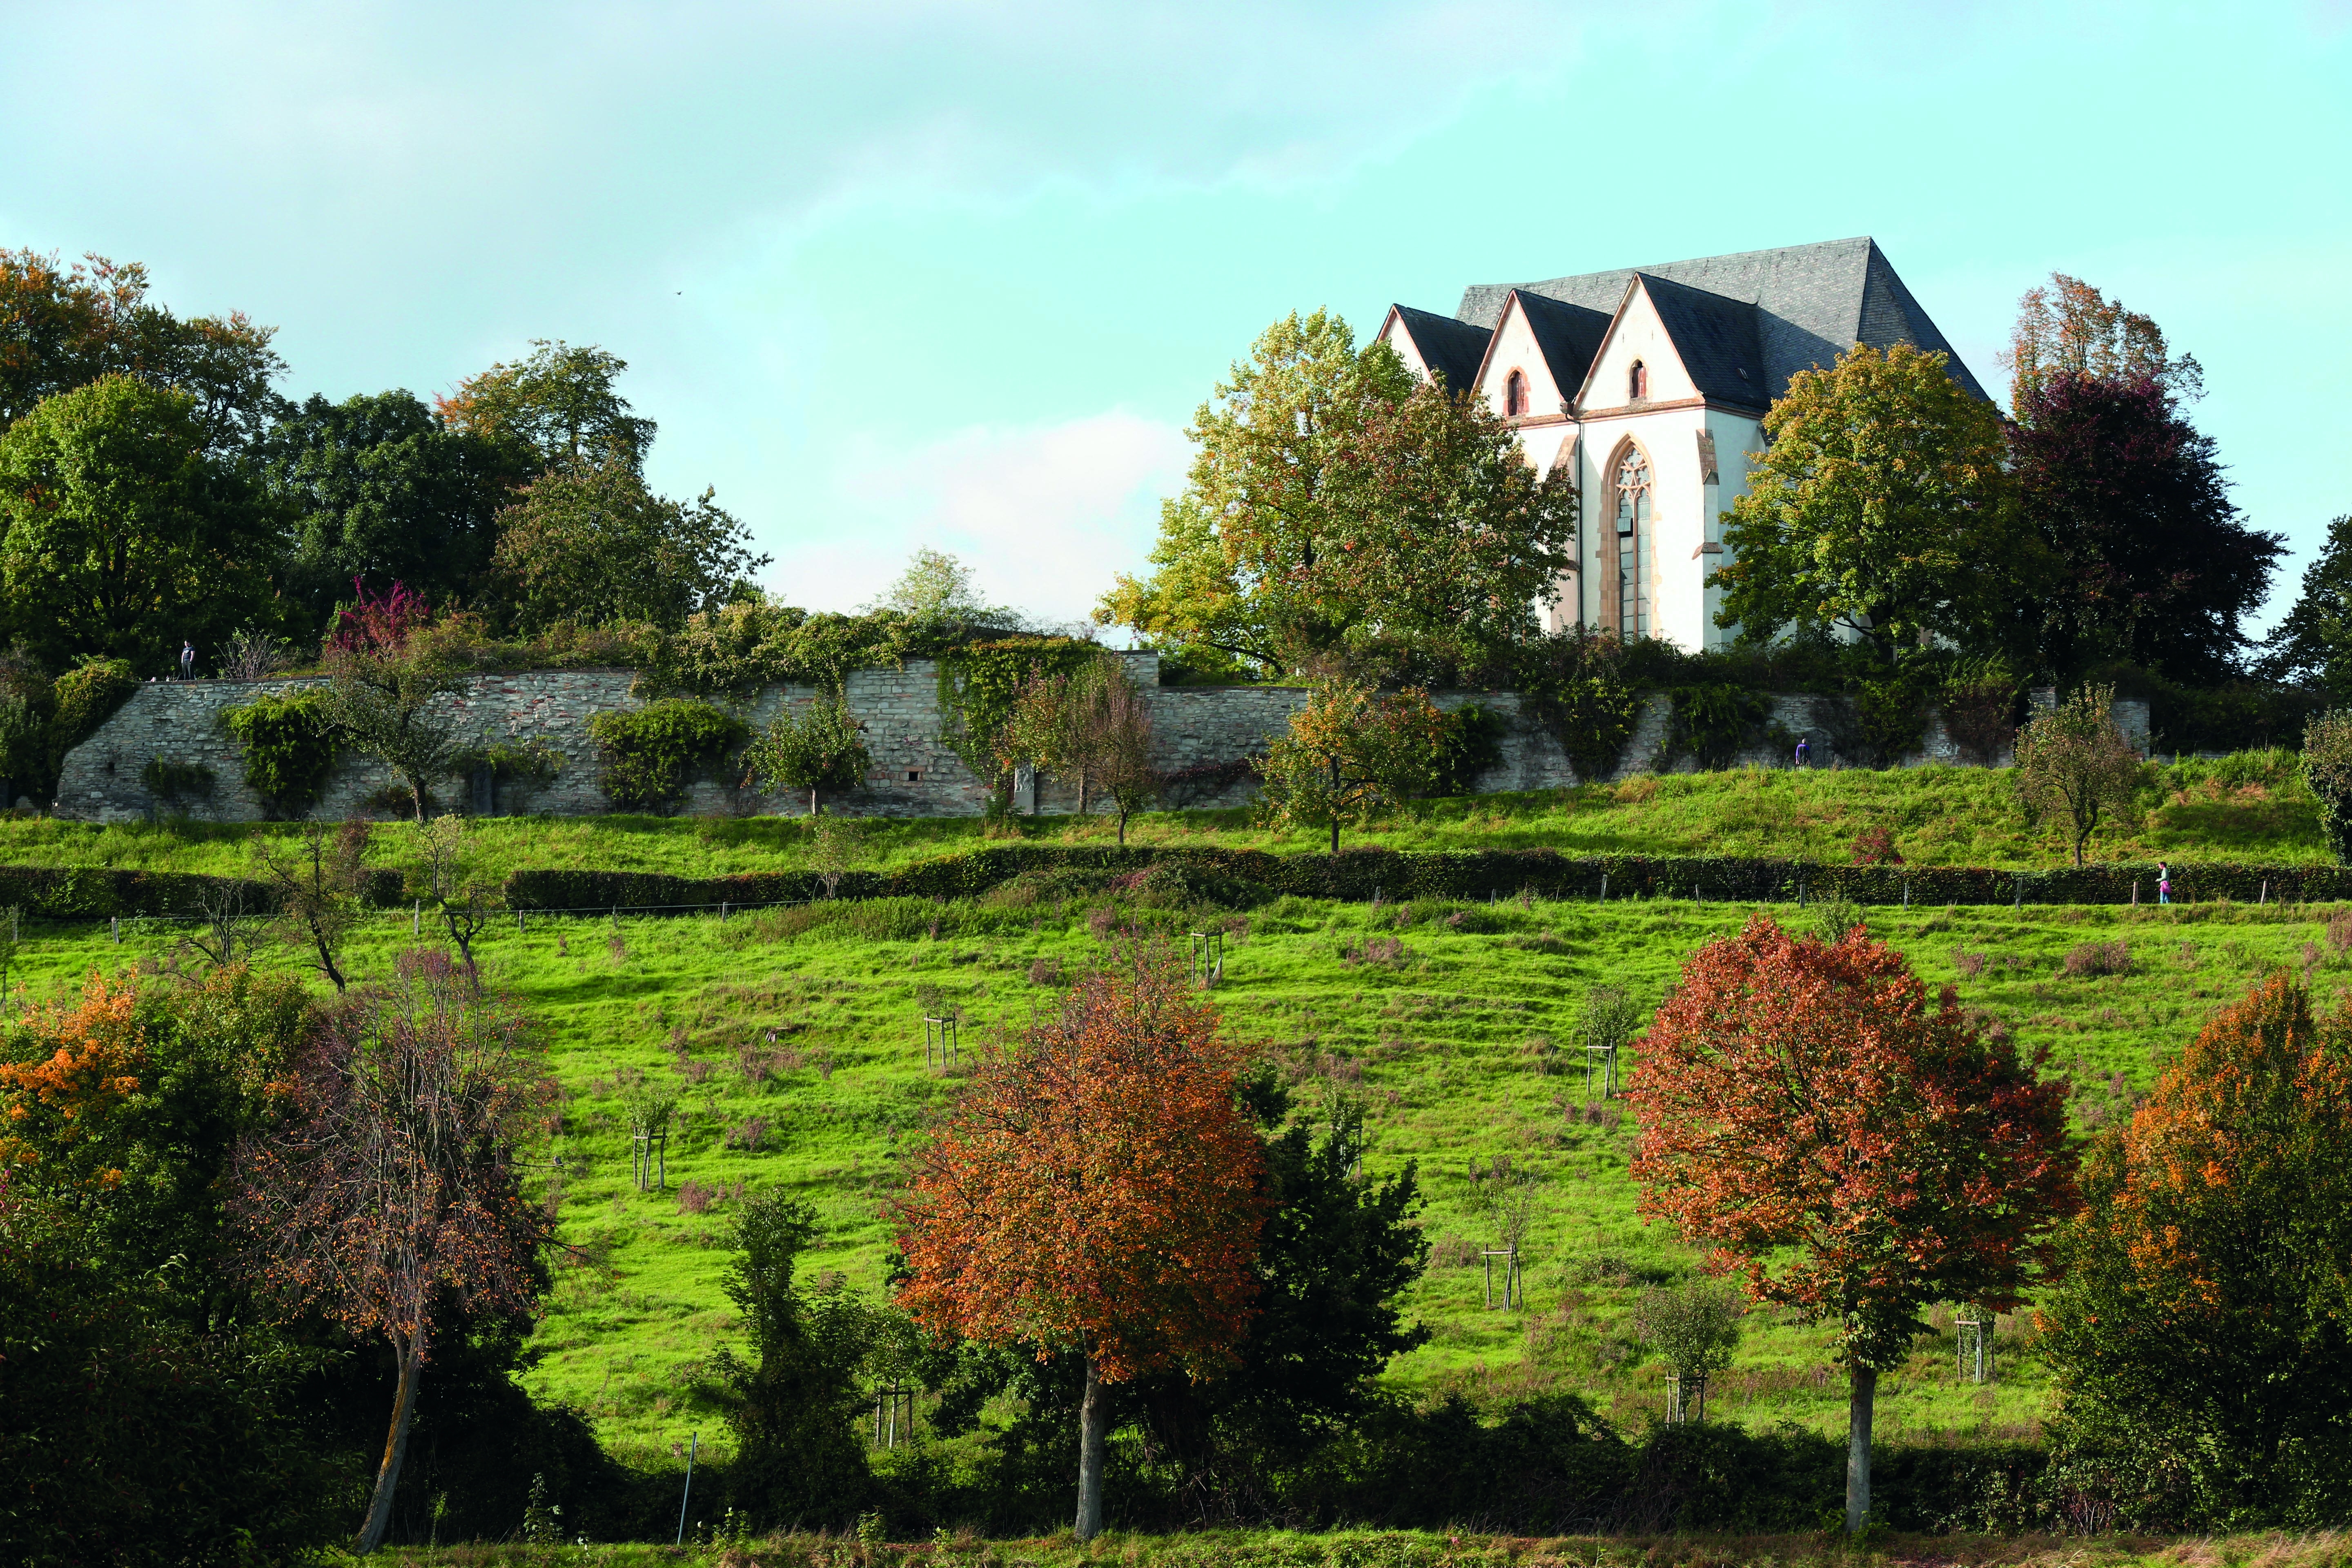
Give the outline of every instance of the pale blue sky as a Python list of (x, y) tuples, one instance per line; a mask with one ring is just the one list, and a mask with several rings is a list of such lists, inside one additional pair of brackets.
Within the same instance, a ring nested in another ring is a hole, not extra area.
[(632, 362), (625, 390), (662, 426), (650, 470), (673, 493), (712, 486), (777, 557), (770, 584), (796, 603), (845, 608), (872, 595), (919, 543), (962, 553), (995, 596), (1056, 617), (1079, 616), (1114, 571), (1142, 566), (1160, 496), (1179, 482), (1184, 420), (1230, 360), (1280, 312), (1329, 304), (1369, 334), (1392, 300), (1450, 311), (1463, 287), (1870, 233), (1988, 385), (2020, 291), (2060, 268), (2154, 316), (2208, 371), (2198, 422), (2218, 437), (2249, 516), (2307, 550), (2352, 500), (2343, 429), (2352, 414), (2352, 5), (1549, 5), (1526, 0), (1352, 5), (32, 5), (0, 0), (0, 243), (143, 260), (180, 311), (240, 309), (278, 327), (294, 394), (437, 389), (541, 336), (602, 343)]

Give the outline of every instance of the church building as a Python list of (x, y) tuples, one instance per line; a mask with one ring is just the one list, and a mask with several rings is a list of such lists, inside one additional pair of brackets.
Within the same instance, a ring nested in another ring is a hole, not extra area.
[(1379, 332), (1418, 374), (1475, 391), (1516, 426), (1527, 458), (1544, 472), (1567, 464), (1580, 498), (1580, 568), (1565, 577), (1548, 614), (1552, 629), (1583, 626), (1667, 639), (1687, 650), (1720, 647), (1735, 634), (1714, 625), (1721, 593), (1706, 580), (1724, 562), (1720, 514), (1744, 491), (1750, 454), (1763, 447), (1762, 416), (1800, 370), (1827, 366), (1857, 342), (1883, 349), (1899, 342), (1951, 354), (1950, 374), (1977, 396), (1984, 392), (1868, 237), (1522, 283), (1470, 286), (1453, 317), (1393, 305)]

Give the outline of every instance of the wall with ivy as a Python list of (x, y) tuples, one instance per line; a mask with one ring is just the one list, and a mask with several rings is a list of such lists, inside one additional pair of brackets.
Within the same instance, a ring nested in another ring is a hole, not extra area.
[[(63, 762), (56, 808), (60, 816), (116, 822), (176, 815), (223, 822), (261, 820), (266, 804), (247, 783), (242, 752), (222, 719), (225, 711), (300, 682), (195, 681), (144, 684)], [(462, 747), (478, 754), (536, 746), (564, 759), (551, 778), (524, 779), (450, 778), (436, 790), (443, 809), (572, 816), (612, 813), (589, 719), (642, 705), (631, 670), (572, 669), (481, 675), (445, 705)], [(901, 667), (853, 670), (844, 692), (875, 761), (866, 789), (839, 803), (838, 809), (873, 816), (978, 816), (986, 806), (987, 790), (940, 740), (940, 671), (932, 659), (909, 659)], [(1263, 751), (1307, 694), (1289, 686), (1159, 686), (1156, 655), (1124, 654), (1129, 675), (1150, 700), (1162, 770), (1192, 779), (1185, 805), (1241, 805), (1255, 788), (1244, 763)], [(1794, 734), (1809, 734), (1817, 765), (1854, 762), (1836, 743), (1852, 727), (1829, 697), (1766, 697), (1737, 731), (1710, 742), (1734, 761), (1784, 763)], [(1521, 720), (1516, 693), (1441, 693), (1445, 708), (1475, 701), (1510, 722), (1499, 762), (1477, 782), (1481, 791), (1543, 789), (1577, 782), (1572, 765), (1554, 738)], [(1646, 699), (1617, 773), (1695, 766), (1690, 736), (1677, 734), (1674, 700), (1663, 692)], [(386, 814), (394, 782), (378, 764), (347, 751), (338, 754), (317, 810), (330, 818)], [(706, 769), (675, 807), (687, 814), (801, 813), (804, 797), (742, 790), (725, 764)], [(818, 700), (816, 686), (769, 686), (746, 698), (712, 697), (757, 732), (781, 712)], [(1076, 791), (1070, 780), (1034, 780), (1019, 803), (1051, 814), (1076, 809)], [(1930, 710), (1906, 761), (1960, 760)], [(145, 781), (190, 775), (209, 769), (209, 792), (160, 799)], [(2147, 733), (2146, 704), (2117, 704), (2126, 730)]]

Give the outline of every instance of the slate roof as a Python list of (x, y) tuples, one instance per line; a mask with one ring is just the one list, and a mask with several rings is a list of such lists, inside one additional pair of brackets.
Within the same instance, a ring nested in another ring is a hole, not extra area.
[(1609, 312), (1522, 291), (1519, 296), (1530, 330), (1563, 396), (1571, 400), (1585, 379), (1612, 318)]
[[(1491, 331), (1512, 289), (1613, 315), (1637, 272), (1745, 309), (1751, 318), (1755, 352), (1765, 382), (1763, 396), (1738, 399), (1756, 405), (1780, 395), (1797, 371), (1831, 364), (1836, 354), (1859, 341), (1882, 349), (1898, 341), (1951, 354), (1951, 374), (1969, 391), (1984, 397), (1983, 389), (1904, 285), (1872, 238), (1858, 237), (1517, 284), (1477, 285), (1466, 289), (1455, 316), (1462, 322)], [(1732, 314), (1717, 306), (1692, 305), (1687, 325), (1698, 331), (1703, 309), (1725, 331)]]
[[(1644, 272), (1638, 275), (1685, 368), (1702, 395), (1764, 411), (1769, 405), (1770, 396), (1759, 331), (1758, 311), (1755, 306)], [(1601, 402), (1615, 402), (1604, 395)]]
[(1492, 335), (1492, 324), (1478, 326), (1450, 317), (1398, 304), (1393, 307), (1428, 368), (1441, 374), (1446, 388), (1461, 392), (1472, 386)]

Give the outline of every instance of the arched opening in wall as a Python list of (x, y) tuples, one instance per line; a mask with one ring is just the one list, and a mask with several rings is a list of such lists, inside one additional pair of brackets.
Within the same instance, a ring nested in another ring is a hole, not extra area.
[(1528, 413), (1528, 391), (1527, 379), (1522, 373), (1515, 369), (1509, 373), (1505, 384), (1505, 412), (1507, 416), (1520, 416)]
[(1610, 495), (1613, 510), (1617, 599), (1611, 623), (1624, 640), (1653, 635), (1653, 592), (1647, 560), (1651, 544), (1654, 476), (1646, 457), (1639, 446), (1629, 439), (1620, 449), (1612, 468)]
[(1628, 401), (1639, 401), (1645, 399), (1647, 395), (1647, 373), (1644, 363), (1637, 360), (1631, 366), (1628, 374)]

